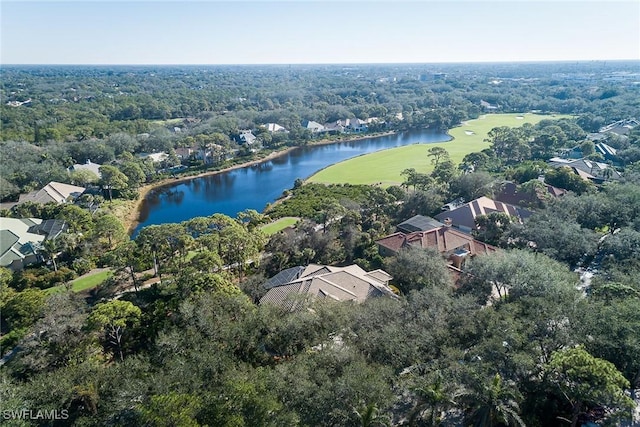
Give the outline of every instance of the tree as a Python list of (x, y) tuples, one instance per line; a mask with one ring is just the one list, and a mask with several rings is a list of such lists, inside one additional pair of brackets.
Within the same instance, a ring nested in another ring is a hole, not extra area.
[(477, 239), (483, 242), (496, 246), (500, 244), (511, 223), (517, 220), (508, 214), (501, 212), (492, 212), (486, 215), (480, 215), (475, 218), (476, 230), (472, 231), (472, 235)]
[(450, 158), (449, 154), (447, 150), (441, 147), (434, 147), (427, 150), (428, 151), (428, 155), (431, 159), (431, 163), (436, 170), (441, 161), (449, 160)]
[(107, 343), (115, 346), (118, 352), (120, 360), (124, 360), (122, 344), (122, 340), (125, 332), (139, 322), (142, 314), (140, 308), (127, 301), (118, 300), (114, 300), (109, 302), (98, 304), (89, 315), (88, 322), (89, 327), (102, 333)]
[(549, 170), (545, 174), (545, 182), (553, 186), (575, 192), (578, 195), (591, 191), (595, 186), (589, 181), (582, 178), (578, 175), (574, 173), (572, 169), (564, 166)]
[(126, 176), (127, 180), (127, 184), (128, 188), (136, 189), (146, 180), (146, 176), (143, 170), (140, 166), (138, 162), (132, 161), (122, 163), (119, 167), (119, 170)]
[(530, 149), (527, 143), (527, 132), (522, 128), (511, 128), (503, 126), (494, 128), (488, 133), (488, 137), (485, 141), (491, 143), (492, 148), (496, 155), (507, 163), (516, 163), (530, 158)]
[(112, 194), (112, 190), (121, 190), (126, 189), (128, 184), (128, 180), (127, 176), (120, 171), (117, 167), (109, 165), (104, 165), (99, 168), (102, 177), (101, 181), (103, 188), (108, 189), (110, 202), (113, 200)]
[(442, 413), (452, 407), (456, 407), (458, 398), (463, 397), (465, 392), (454, 383), (445, 379), (441, 371), (437, 371), (425, 378), (421, 378), (419, 385), (413, 388), (413, 393), (416, 395), (417, 401), (409, 416), (409, 425), (413, 426), (417, 425), (417, 420), (423, 417), (424, 412), (428, 410), (428, 425), (432, 427), (440, 426)]
[(399, 287), (402, 292), (407, 293), (411, 290), (426, 287), (452, 287), (452, 279), (446, 263), (441, 255), (434, 249), (429, 248), (425, 249), (415, 249), (409, 249), (400, 251), (396, 256), (389, 258), (385, 262), (385, 268), (394, 278), (394, 283)]
[(518, 396), (512, 385), (505, 382), (502, 378), (500, 374), (496, 373), (488, 384), (482, 381), (476, 381), (473, 385), (473, 392), (466, 396), (468, 408), (467, 420), (475, 426), (480, 427), (489, 427), (503, 425), (524, 427), (525, 425), (519, 414)]
[(102, 214), (95, 217), (94, 222), (94, 235), (99, 239), (106, 238), (108, 243), (108, 249), (112, 249), (114, 245), (124, 240), (128, 237), (125, 229), (120, 220), (115, 216), (111, 214)]
[(1, 308), (3, 321), (8, 323), (11, 329), (27, 327), (31, 325), (41, 316), (45, 301), (45, 293), (38, 289), (30, 288), (14, 294)]
[(64, 220), (69, 226), (69, 230), (73, 233), (78, 233), (87, 234), (93, 229), (93, 220), (90, 212), (75, 205), (69, 204), (65, 204), (56, 217), (59, 219)]
[(99, 177), (93, 172), (89, 170), (85, 169), (81, 169), (79, 170), (75, 170), (70, 173), (71, 182), (76, 185), (83, 186), (87, 187), (87, 185), (95, 183), (99, 181)]
[(151, 425), (161, 427), (171, 427), (175, 426), (188, 427), (197, 427), (201, 425), (197, 420), (196, 416), (201, 409), (202, 405), (201, 399), (197, 396), (189, 394), (182, 394), (175, 392), (171, 392), (167, 394), (155, 395), (150, 397), (149, 401), (140, 407), (141, 419), (147, 425)]
[(577, 347), (559, 351), (554, 354), (547, 368), (547, 380), (552, 383), (567, 400), (571, 408), (571, 412), (566, 420), (570, 422), (572, 427), (577, 427), (579, 418), (588, 410), (598, 407), (608, 408), (611, 415), (621, 411), (629, 411), (635, 404), (623, 391), (629, 387), (629, 383), (613, 364), (605, 360), (594, 357), (581, 347)]

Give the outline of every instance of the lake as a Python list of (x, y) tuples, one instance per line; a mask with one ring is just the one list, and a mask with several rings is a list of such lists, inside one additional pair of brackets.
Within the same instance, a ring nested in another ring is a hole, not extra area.
[(421, 143), (427, 144), (451, 139), (447, 134), (430, 130), (414, 130), (385, 136), (365, 138), (360, 140), (339, 142), (334, 144), (299, 147), (279, 157), (257, 164), (213, 175), (178, 182), (174, 185), (160, 188), (149, 193), (141, 206), (138, 225), (134, 231), (133, 236), (143, 227), (156, 224), (181, 222), (197, 216), (209, 216), (215, 213), (220, 213), (233, 217), (245, 209), (253, 209), (260, 211), (280, 197), (284, 190), (292, 188), (295, 180), (299, 178), (305, 179), (321, 169), (336, 163), (356, 156), (390, 148)]

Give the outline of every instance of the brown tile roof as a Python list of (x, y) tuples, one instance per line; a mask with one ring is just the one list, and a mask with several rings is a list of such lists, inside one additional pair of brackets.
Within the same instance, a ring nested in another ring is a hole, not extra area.
[(484, 254), (498, 251), (494, 246), (476, 240), (470, 235), (446, 226), (427, 231), (416, 232), (407, 234), (401, 233), (396, 233), (376, 241), (377, 244), (397, 253), (400, 249), (412, 247), (421, 248), (435, 248), (441, 253), (448, 253), (460, 248), (464, 248), (469, 251), (471, 255)]
[[(539, 201), (536, 195), (532, 193), (522, 191), (518, 191), (517, 185), (512, 182), (506, 182), (501, 185), (501, 190), (494, 198), (495, 200), (503, 203), (522, 206), (523, 205), (536, 205)], [(548, 193), (555, 197), (561, 196), (567, 193), (567, 190), (560, 189), (547, 184), (544, 184)]]

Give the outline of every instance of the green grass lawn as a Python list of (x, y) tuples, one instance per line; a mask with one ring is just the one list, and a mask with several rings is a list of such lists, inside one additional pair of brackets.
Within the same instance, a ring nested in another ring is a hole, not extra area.
[(265, 225), (260, 228), (266, 235), (270, 236), (288, 227), (296, 224), (299, 218), (295, 217), (283, 217), (271, 223)]
[(417, 144), (385, 150), (353, 158), (325, 168), (309, 178), (308, 182), (332, 184), (346, 183), (355, 184), (373, 184), (380, 183), (383, 187), (402, 183), (404, 179), (400, 174), (404, 169), (413, 168), (422, 173), (427, 173), (431, 171), (430, 159), (427, 155), (427, 150), (434, 147), (443, 147), (448, 151), (453, 162), (458, 165), (467, 154), (488, 148), (490, 144), (484, 141), (491, 129), (501, 126), (517, 127), (525, 123), (535, 124), (545, 119), (556, 119), (570, 117), (566, 115), (540, 115), (529, 113), (522, 114), (490, 114), (464, 123), (460, 126), (452, 129), (448, 132), (454, 139), (443, 143)]
[[(107, 270), (93, 275), (73, 280), (71, 283), (71, 288), (73, 292), (79, 292), (96, 287), (103, 282), (113, 275), (113, 272)], [(59, 285), (54, 287), (46, 289), (45, 291), (47, 295), (58, 293), (65, 291), (65, 285)]]

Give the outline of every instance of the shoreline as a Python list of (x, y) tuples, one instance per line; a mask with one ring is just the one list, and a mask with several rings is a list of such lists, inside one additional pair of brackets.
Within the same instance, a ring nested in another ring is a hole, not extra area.
[[(142, 206), (147, 197), (152, 191), (194, 179), (215, 175), (246, 167), (253, 166), (285, 155), (296, 149), (304, 146), (295, 146), (272, 152), (263, 158), (252, 160), (218, 170), (212, 171), (207, 171), (194, 175), (173, 178), (169, 178), (143, 186), (139, 190), (139, 196), (135, 202), (134, 207), (126, 218), (121, 218), (124, 226), (130, 236), (140, 223), (139, 217)], [(343, 138), (335, 140), (325, 139), (312, 142), (306, 146), (317, 146), (334, 144), (392, 135), (397, 131), (388, 131), (370, 135), (362, 135), (351, 138)]]

